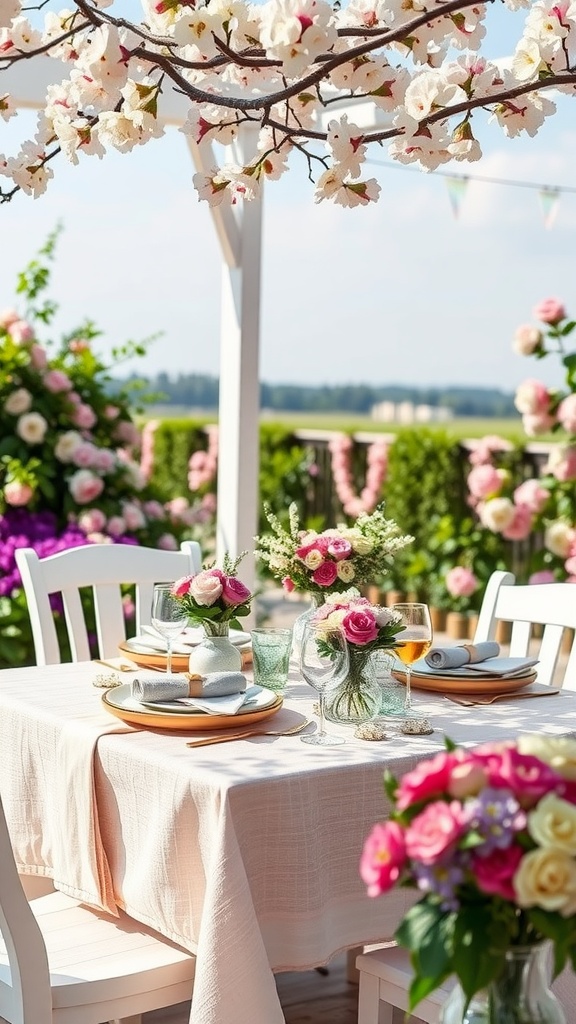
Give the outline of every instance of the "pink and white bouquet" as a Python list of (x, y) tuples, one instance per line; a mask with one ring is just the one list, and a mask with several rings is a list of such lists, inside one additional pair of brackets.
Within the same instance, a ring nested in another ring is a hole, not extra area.
[(410, 990), (410, 1009), (451, 975), (456, 975), (466, 1000), (502, 977), (510, 950), (550, 941), (554, 948), (554, 969), (557, 974), (569, 959), (576, 968), (576, 740), (537, 734), (521, 736), (515, 741), (482, 745), (467, 751), (447, 741), (447, 750), (421, 763), (398, 781), (388, 773), (384, 785), (393, 809), (385, 822), (376, 824), (365, 842), (359, 870), (371, 896), (378, 896), (399, 885), (416, 889), (423, 895), (407, 913), (396, 932), (397, 943), (409, 950), (415, 975)]
[(206, 632), (217, 634), (221, 632), (219, 627), (226, 625), (238, 629), (242, 628), (238, 619), (250, 614), (252, 593), (237, 577), (238, 566), (244, 554), (233, 560), (225, 554), (222, 570), (214, 566), (203, 569), (197, 574), (183, 577), (173, 583), (172, 594), (180, 601), (189, 617), (191, 622), (202, 624)]
[(342, 592), (353, 586), (371, 582), (387, 573), (397, 552), (413, 541), (412, 537), (402, 535), (398, 526), (393, 520), (385, 519), (381, 505), (370, 515), (361, 512), (353, 526), (342, 525), (320, 532), (302, 529), (299, 522), (297, 506), (294, 502), (289, 509), (289, 525), (286, 529), (268, 506), (264, 510), (273, 533), (257, 537), (256, 555), (267, 564), (271, 573), (280, 580), (287, 591), (299, 590), (324, 595)]
[(389, 608), (371, 605), (368, 600), (356, 594), (329, 595), (326, 600), (313, 615), (311, 620), (317, 627), (317, 633), (321, 638), (324, 626), (327, 635), (336, 628), (343, 632), (350, 649), (355, 652), (367, 655), (381, 649), (393, 649), (396, 644), (396, 635), (405, 628), (400, 622), (400, 617)]

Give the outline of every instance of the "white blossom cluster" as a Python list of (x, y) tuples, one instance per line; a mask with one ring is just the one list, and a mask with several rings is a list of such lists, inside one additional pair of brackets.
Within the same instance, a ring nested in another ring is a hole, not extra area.
[[(143, 20), (137, 24), (115, 14), (114, 0), (71, 0), (68, 10), (48, 10), (49, 0), (40, 6), (44, 26), (31, 23), (19, 0), (0, 0), (0, 72), (24, 61), (56, 58), (64, 68), (61, 82), (48, 88), (35, 139), (25, 141), (16, 156), (0, 155), (0, 201), (10, 199), (17, 190), (40, 196), (53, 174), (53, 158), (59, 151), (74, 164), (81, 155), (102, 157), (108, 149), (126, 152), (164, 134), (163, 101), (172, 88), (189, 99), (189, 112), (182, 129), (204, 152), (203, 165), (211, 170), (193, 176), (198, 195), (212, 206), (257, 197), (264, 181), (279, 179), (287, 170), (291, 149), (302, 153), (319, 202), (328, 199), (346, 207), (365, 206), (378, 199), (380, 185), (362, 176), (369, 144), (388, 144), (391, 158), (430, 170), (450, 160), (475, 161), (482, 155), (473, 127), (473, 112), (482, 108), (507, 136), (534, 135), (556, 107), (543, 93), (549, 88), (572, 94), (576, 87), (576, 0), (488, 0), (488, 5), (470, 0), (354, 0), (333, 6), (325, 0), (270, 0), (260, 5), (241, 0), (142, 0)], [(492, 62), (479, 54), (486, 32), (487, 6), (502, 3), (520, 19), (518, 44), (509, 62)], [(254, 155), (245, 163), (218, 162), (211, 144), (229, 145), (246, 122), (258, 129)], [(369, 101), (380, 116), (369, 129), (354, 123), (354, 107)], [(7, 120), (16, 114), (14, 101), (0, 77), (0, 117)], [(347, 111), (338, 115), (334, 103), (346, 99)]]

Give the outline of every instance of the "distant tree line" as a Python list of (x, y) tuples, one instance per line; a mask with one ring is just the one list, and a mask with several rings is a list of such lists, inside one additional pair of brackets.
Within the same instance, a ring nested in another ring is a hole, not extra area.
[[(366, 384), (309, 386), (290, 384), (272, 384), (262, 383), (260, 389), (261, 408), (282, 411), (369, 413), (374, 404), (385, 401), (430, 405), (434, 407), (443, 406), (452, 410), (455, 416), (504, 418), (517, 415), (513, 394), (486, 387), (439, 387), (420, 388), (403, 385), (370, 386)], [(218, 378), (194, 374), (171, 376), (164, 372), (146, 379), (147, 388), (153, 392), (156, 403), (198, 409), (214, 409), (218, 407)]]

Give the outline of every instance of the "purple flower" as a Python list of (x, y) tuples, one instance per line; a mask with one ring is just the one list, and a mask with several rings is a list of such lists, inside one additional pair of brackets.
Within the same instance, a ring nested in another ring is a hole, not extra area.
[(467, 804), (470, 826), (480, 834), (484, 841), (477, 851), (479, 856), (487, 856), (496, 849), (504, 849), (510, 845), (516, 833), (526, 827), (526, 816), (516, 799), (510, 791), (488, 787)]
[(464, 881), (464, 867), (459, 863), (453, 861), (444, 863), (440, 861), (432, 865), (425, 865), (419, 862), (413, 862), (413, 869), (418, 888), (425, 893), (432, 893), (438, 896), (441, 900), (442, 909), (448, 911), (456, 911), (460, 907), (456, 894), (457, 887)]

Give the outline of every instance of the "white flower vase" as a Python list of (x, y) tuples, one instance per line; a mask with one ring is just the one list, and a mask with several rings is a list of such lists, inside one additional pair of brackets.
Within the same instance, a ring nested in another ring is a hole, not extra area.
[(189, 659), (189, 670), (190, 674), (206, 675), (213, 672), (232, 671), (240, 671), (242, 667), (242, 657), (239, 649), (230, 642), (229, 635), (229, 623), (202, 623), (206, 634), (205, 639), (193, 649)]

